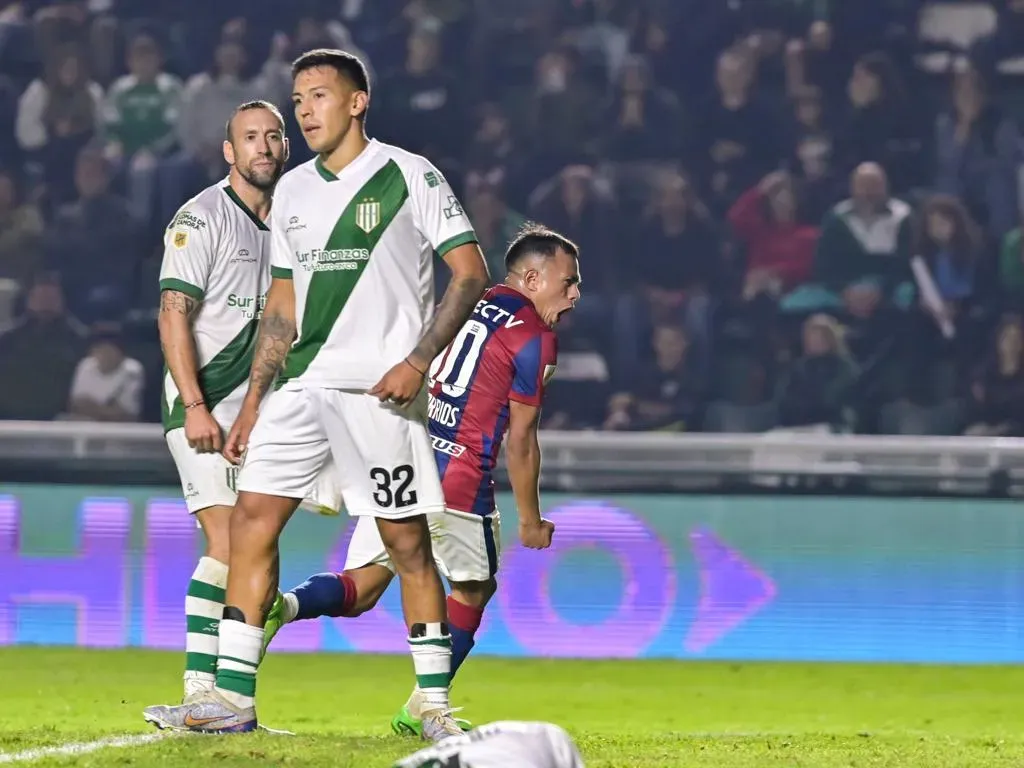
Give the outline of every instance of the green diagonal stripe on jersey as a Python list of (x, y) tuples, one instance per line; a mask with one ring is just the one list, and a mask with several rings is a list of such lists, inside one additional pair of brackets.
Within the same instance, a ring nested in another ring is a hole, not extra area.
[[(315, 264), (306, 298), (299, 338), (287, 355), (279, 385), (304, 373), (325, 342), (364, 271), (379, 240), (408, 198), (408, 189), (400, 167), (390, 159), (387, 164), (377, 171), (355, 195), (336, 223), (320, 256), (324, 268), (317, 269), (321, 262)], [(367, 256), (355, 262), (356, 269), (330, 269), (332, 252), (365, 249)]]
[[(250, 373), (257, 338), (258, 320), (252, 320), (244, 326), (238, 334), (198, 372), (198, 382), (208, 410), (212, 411), (219, 403), (247, 381)], [(161, 397), (163, 422), (165, 432), (184, 426), (185, 411), (183, 402), (179, 393), (169, 407), (166, 397)], [(169, 375), (165, 366), (164, 376)]]

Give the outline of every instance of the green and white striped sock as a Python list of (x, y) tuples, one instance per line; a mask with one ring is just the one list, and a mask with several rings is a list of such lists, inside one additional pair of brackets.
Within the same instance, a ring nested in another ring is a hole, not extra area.
[(216, 680), (216, 690), (235, 706), (243, 709), (255, 706), (256, 675), (260, 660), (264, 633), (263, 628), (251, 626), (237, 620), (223, 619), (220, 625), (219, 655)]
[(185, 602), (187, 631), (186, 640), (186, 664), (184, 676), (185, 696), (212, 689), (215, 681), (218, 652), (218, 629), (223, 612), (228, 573), (228, 566), (210, 557), (202, 557), (192, 575)]
[(417, 683), (421, 698), (423, 711), (449, 708), (449, 689), (451, 673), (451, 639), (446, 624), (439, 623), (416, 624), (412, 626), (408, 641), (413, 660)]

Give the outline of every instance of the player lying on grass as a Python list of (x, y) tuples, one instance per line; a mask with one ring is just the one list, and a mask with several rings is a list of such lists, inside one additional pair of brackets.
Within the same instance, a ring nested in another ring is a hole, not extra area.
[(571, 737), (559, 726), (544, 722), (498, 721), (475, 729), (460, 736), (451, 737), (443, 742), (421, 750), (395, 763), (391, 768), (512, 768), (584, 768), (584, 763)]
[[(436, 563), (452, 587), (446, 608), (452, 641), (452, 676), (472, 649), (484, 608), (495, 592), (500, 540), (492, 474), (507, 429), (506, 461), (518, 512), (520, 539), (527, 548), (542, 549), (550, 545), (555, 525), (541, 517), (538, 483), (541, 459), (537, 431), (544, 388), (555, 370), (557, 349), (553, 326), (573, 307), (581, 294), (577, 246), (561, 235), (541, 226), (527, 226), (506, 251), (506, 282), (489, 289), (452, 343), (434, 360), (429, 372), (429, 427), (446, 503), (446, 511), (428, 516)], [(265, 643), (269, 642), (283, 623), (322, 616), (353, 617), (373, 608), (393, 579), (393, 568), (372, 520), (360, 518), (350, 542), (344, 572), (316, 574), (277, 601), (267, 620)], [(420, 734), (424, 701), (418, 687), (391, 723), (396, 733)]]

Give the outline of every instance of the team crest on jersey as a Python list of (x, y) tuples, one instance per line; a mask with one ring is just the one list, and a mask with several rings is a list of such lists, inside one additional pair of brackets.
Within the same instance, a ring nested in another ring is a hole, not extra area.
[(187, 245), (188, 237), (187, 232), (181, 231), (177, 231), (174, 235), (173, 242), (174, 246), (179, 249), (183, 248)]
[(364, 233), (369, 233), (375, 229), (380, 223), (381, 214), (380, 203), (374, 200), (365, 200), (357, 204), (355, 212), (356, 224)]
[(549, 382), (553, 376), (556, 370), (556, 365), (546, 365), (543, 374), (543, 384), (546, 386)]

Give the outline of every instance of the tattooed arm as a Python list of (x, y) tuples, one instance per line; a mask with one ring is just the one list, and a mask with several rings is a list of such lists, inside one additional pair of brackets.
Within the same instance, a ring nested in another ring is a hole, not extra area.
[(451, 279), (431, 324), (408, 359), (419, 371), (425, 372), (439, 353), (450, 343), (468, 318), (487, 287), (489, 278), (486, 263), (478, 245), (474, 242), (458, 246), (447, 253), (444, 258), (452, 273)]
[(158, 327), (162, 351), (168, 368), (184, 404), (195, 402), (203, 399), (198, 379), (197, 355), (192, 329), (192, 325), (201, 305), (202, 301), (177, 290), (164, 289), (161, 293), (161, 300), (158, 318)]
[(246, 405), (257, 408), (277, 375), (296, 336), (295, 309), (295, 295), (291, 279), (273, 278), (260, 322), (257, 341), (246, 398)]

